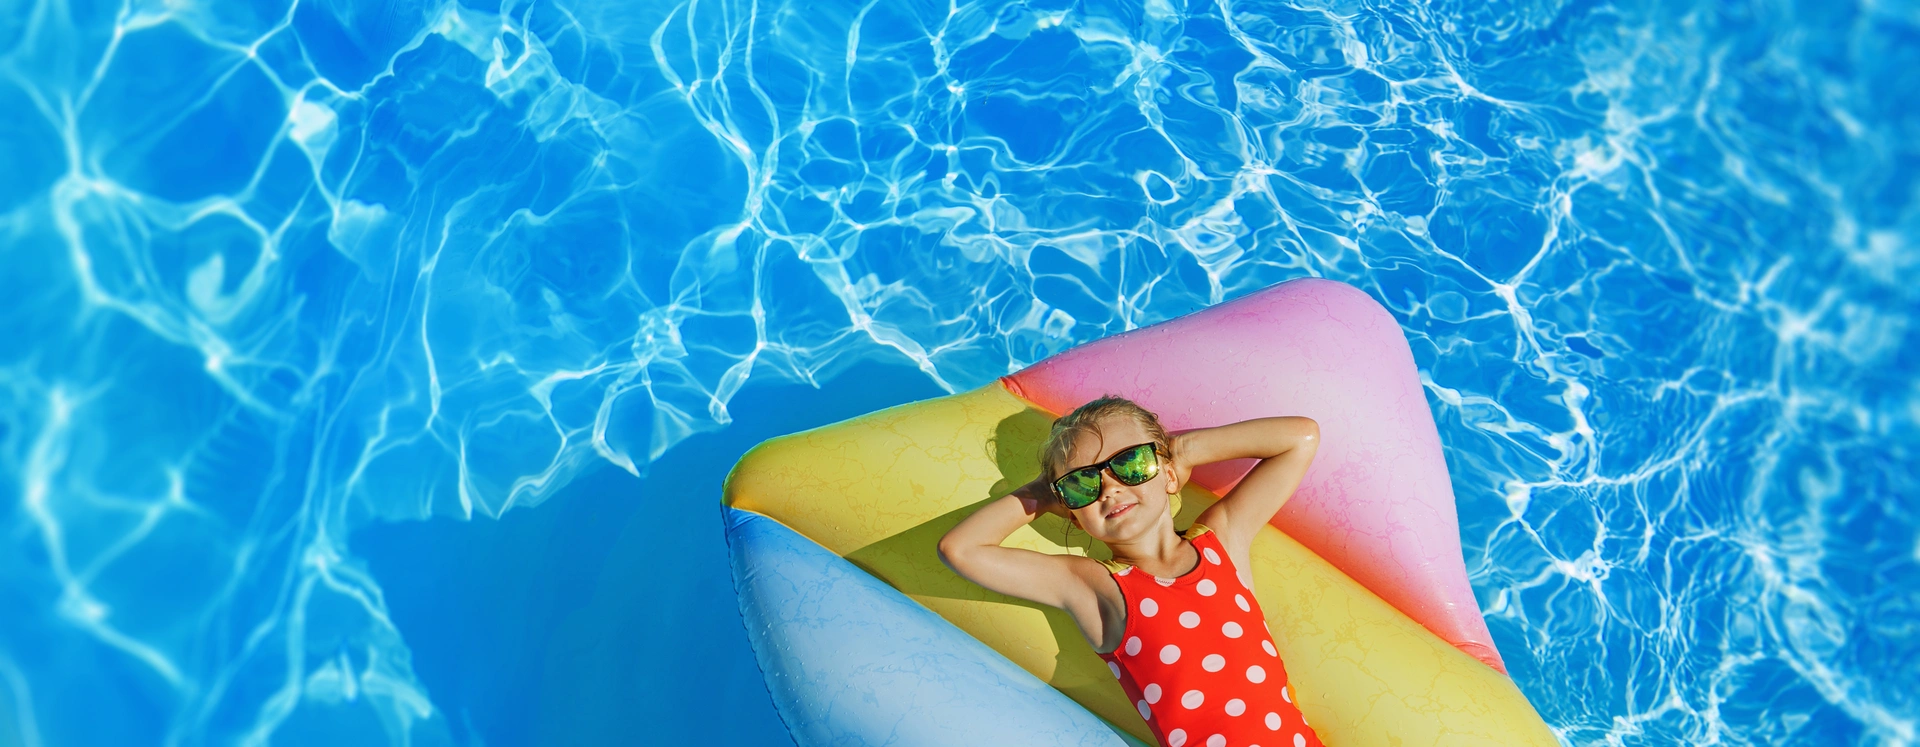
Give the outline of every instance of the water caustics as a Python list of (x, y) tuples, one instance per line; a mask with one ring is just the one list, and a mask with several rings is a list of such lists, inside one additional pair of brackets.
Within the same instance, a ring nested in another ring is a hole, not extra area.
[(1533, 2), (852, 2), (220, 3), (12, 0), (0, 5), (0, 326), (13, 337), (0, 359), (0, 739), (28, 743), (263, 743), (325, 733), (362, 742), (440, 741), (449, 719), (417, 677), (380, 587), (347, 541), (355, 526), (436, 516), (486, 521), (544, 499), (602, 460), (638, 474), (690, 433), (727, 426), (731, 398), (754, 381), (823, 381), (857, 361), (908, 360), (949, 392), (968, 389), (1077, 343), (1170, 318), (1294, 276), (1333, 277), (1362, 287), (1392, 310), (1408, 333), (1449, 454), (1472, 581), (1516, 681), (1568, 743), (1911, 743), (1920, 739), (1920, 544), (1916, 539), (1919, 332), (1920, 159), (1919, 12), (1911, 5)]

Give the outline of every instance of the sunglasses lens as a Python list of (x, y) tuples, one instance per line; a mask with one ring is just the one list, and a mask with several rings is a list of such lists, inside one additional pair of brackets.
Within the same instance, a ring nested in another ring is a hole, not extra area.
[(1070, 509), (1078, 509), (1090, 504), (1098, 498), (1100, 491), (1100, 474), (1098, 468), (1084, 468), (1067, 474), (1055, 483), (1059, 489), (1066, 505)]
[(1129, 448), (1115, 455), (1105, 464), (1086, 467), (1070, 472), (1053, 483), (1068, 509), (1078, 509), (1097, 501), (1101, 491), (1101, 473), (1109, 469), (1119, 481), (1130, 486), (1142, 484), (1156, 476), (1159, 470), (1158, 458), (1153, 444), (1149, 443)]
[(1154, 477), (1158, 471), (1157, 457), (1151, 444), (1144, 444), (1130, 449), (1116, 456), (1110, 463), (1112, 471), (1120, 481), (1129, 485), (1139, 485)]

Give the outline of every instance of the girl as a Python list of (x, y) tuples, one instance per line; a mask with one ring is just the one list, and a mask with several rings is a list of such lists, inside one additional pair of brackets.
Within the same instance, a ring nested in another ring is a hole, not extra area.
[[(944, 536), (938, 547), (942, 560), (958, 574), (990, 590), (1066, 610), (1111, 670), (1162, 746), (1303, 747), (1322, 744), (1301, 716), (1251, 586), (1249, 551), (1256, 533), (1294, 493), (1318, 447), (1318, 423), (1305, 417), (1264, 418), (1169, 436), (1155, 415), (1126, 399), (1109, 396), (1090, 402), (1056, 421), (1042, 449), (1042, 476), (981, 507)], [(1261, 459), (1234, 490), (1203, 512), (1186, 533), (1175, 532), (1170, 502), (1197, 465), (1237, 458)], [(1001, 547), (1000, 542), (1043, 511), (1059, 514), (1112, 550), (1112, 562)]]

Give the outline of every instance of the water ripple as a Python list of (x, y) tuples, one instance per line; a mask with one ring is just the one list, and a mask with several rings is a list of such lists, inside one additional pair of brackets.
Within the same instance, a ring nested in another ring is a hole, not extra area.
[(483, 521), (545, 500), (590, 466), (609, 462), (638, 475), (690, 434), (727, 426), (734, 395), (757, 382), (822, 382), (860, 361), (906, 360), (949, 391), (970, 388), (1075, 344), (1182, 314), (1291, 277), (1334, 277), (1367, 289), (1404, 323), (1450, 453), (1472, 580), (1516, 679), (1569, 744), (1913, 744), (1920, 726), (1920, 542), (1915, 542), (1920, 349), (1915, 341), (1920, 109), (1920, 10), (1906, 4), (1360, 2), (1356, 0), (804, 3), (707, 0), (672, 3), (189, 3), (19, 0), (0, 7), (0, 254), (0, 325), (28, 343), (0, 349), (0, 601), (0, 736), (28, 744), (451, 740), (448, 710), (421, 683), (377, 581), (347, 543), (356, 526), (439, 516)]

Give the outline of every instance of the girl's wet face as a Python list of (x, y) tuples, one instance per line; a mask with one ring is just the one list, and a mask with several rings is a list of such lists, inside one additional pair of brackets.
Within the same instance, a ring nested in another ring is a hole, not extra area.
[[(1161, 519), (1169, 519), (1170, 496), (1179, 488), (1174, 483), (1175, 470), (1171, 469), (1165, 457), (1161, 457), (1161, 468), (1158, 475), (1139, 485), (1129, 486), (1116, 479), (1111, 471), (1103, 470), (1101, 476), (1101, 496), (1094, 503), (1071, 511), (1078, 525), (1089, 535), (1104, 542), (1130, 539), (1149, 531)], [(1144, 428), (1129, 417), (1103, 419), (1096, 424), (1096, 434), (1080, 437), (1070, 451), (1069, 466), (1073, 468), (1104, 462), (1124, 448), (1154, 441)]]

